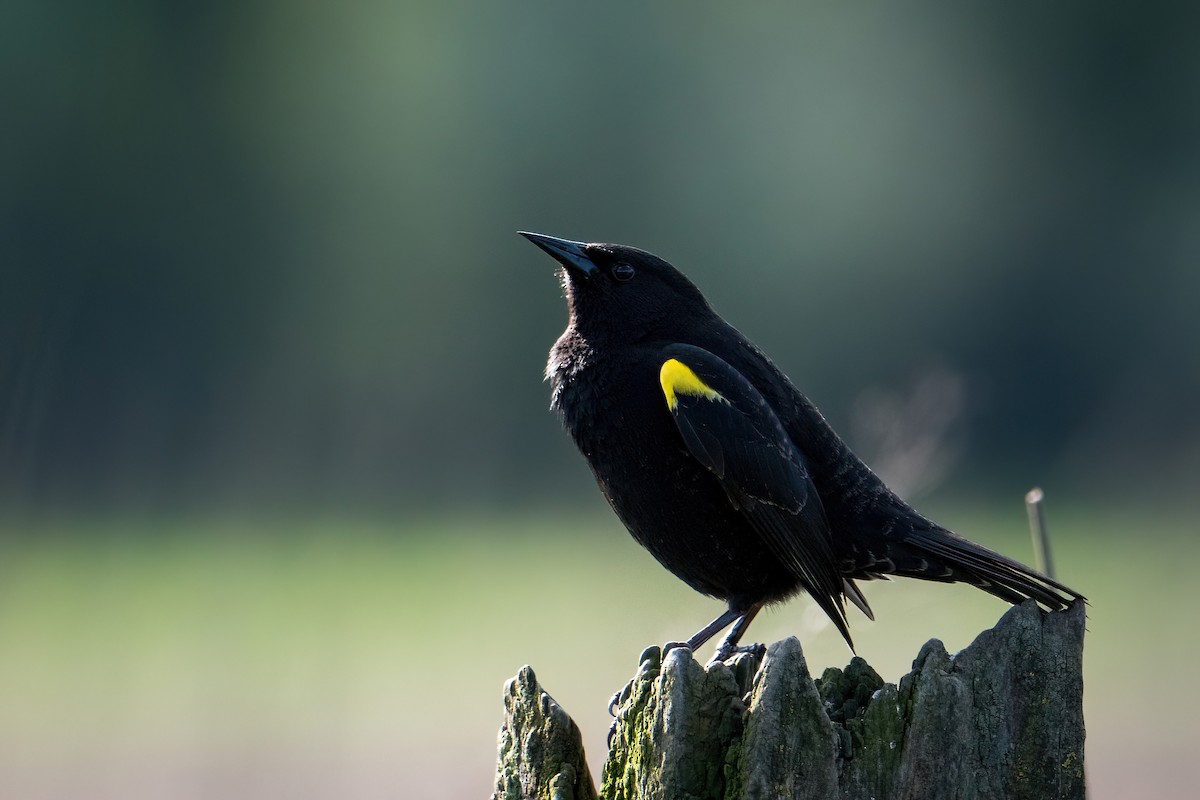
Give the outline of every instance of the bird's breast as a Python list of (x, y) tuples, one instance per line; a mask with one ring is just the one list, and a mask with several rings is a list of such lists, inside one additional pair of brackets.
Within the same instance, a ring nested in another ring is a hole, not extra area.
[(698, 591), (721, 598), (775, 599), (793, 592), (798, 584), (753, 534), (716, 477), (689, 453), (672, 417), (660, 385), (660, 361), (655, 350), (642, 356), (628, 352), (614, 357), (577, 359), (569, 352), (556, 360), (552, 355), (550, 372), (554, 393), (553, 404), (576, 445), (586, 459), (603, 494), (632, 536), (666, 567)]

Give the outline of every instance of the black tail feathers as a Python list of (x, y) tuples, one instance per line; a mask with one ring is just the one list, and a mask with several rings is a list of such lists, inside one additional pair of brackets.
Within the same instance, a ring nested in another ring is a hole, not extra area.
[(951, 582), (968, 583), (1010, 603), (1017, 604), (1031, 598), (1049, 610), (1058, 610), (1066, 607), (1076, 599), (1084, 599), (1082, 594), (1020, 563), (940, 528), (934, 527), (914, 530), (903, 536), (902, 547), (911, 555), (915, 551), (921, 554), (916, 568), (905, 569), (913, 559), (895, 559), (897, 568), (894, 574)]

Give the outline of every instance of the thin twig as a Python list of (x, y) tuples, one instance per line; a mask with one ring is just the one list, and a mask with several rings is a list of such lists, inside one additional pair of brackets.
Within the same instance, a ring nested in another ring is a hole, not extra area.
[(1037, 568), (1045, 575), (1053, 579), (1055, 577), (1048, 539), (1048, 533), (1045, 522), (1044, 505), (1044, 491), (1036, 487), (1025, 494), (1025, 501), (1033, 543)]

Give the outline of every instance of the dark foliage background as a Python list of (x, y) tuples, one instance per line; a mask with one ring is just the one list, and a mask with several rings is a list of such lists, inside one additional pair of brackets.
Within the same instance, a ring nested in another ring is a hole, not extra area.
[(269, 504), (440, 505), (591, 491), (547, 415), (539, 368), (564, 316), (549, 262), (513, 234), (517, 228), (642, 245), (682, 265), (730, 319), (762, 344), (852, 439), (857, 401), (874, 390), (907, 393), (931, 372), (958, 376), (960, 479), (1015, 487), (1046, 479), (1068, 491), (1167, 483), (1200, 460), (1200, 344), (1198, 52), (1191, 42), (1197, 14), (1189, 4), (944, 6), (860, 9), (768, 3), (754, 6), (524, 3), (218, 3), (192, 7), (148, 3), (18, 5), (0, 32), (0, 81), (7, 111), (0, 135), (0, 495), (7, 506)]

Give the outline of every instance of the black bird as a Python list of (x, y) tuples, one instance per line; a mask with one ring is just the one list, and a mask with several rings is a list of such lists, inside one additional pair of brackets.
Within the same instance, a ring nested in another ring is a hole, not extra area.
[(920, 515), (885, 486), (828, 425), (817, 409), (755, 345), (713, 311), (699, 290), (676, 268), (648, 252), (622, 245), (578, 242), (522, 231), (527, 238), (559, 262), (569, 313), (568, 326), (551, 350), (545, 374), (552, 385), (552, 405), (588, 463), (604, 496), (637, 542), (694, 590), (727, 601), (728, 609), (685, 643), (694, 651), (727, 626), (734, 625), (717, 650), (718, 660), (734, 652), (748, 625), (762, 607), (805, 591), (819, 604), (853, 650), (844, 604), (847, 599), (873, 620), (873, 614), (854, 581), (896, 575), (936, 581), (968, 583), (1013, 604), (1031, 598), (1049, 609), (1060, 609), (1081, 595), (1052, 579), (959, 536)]

